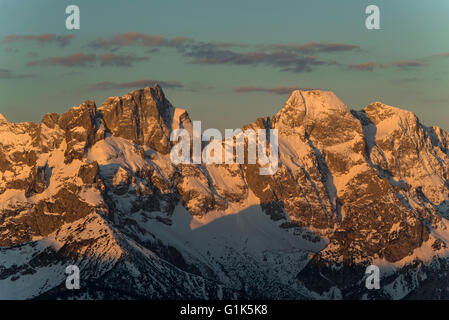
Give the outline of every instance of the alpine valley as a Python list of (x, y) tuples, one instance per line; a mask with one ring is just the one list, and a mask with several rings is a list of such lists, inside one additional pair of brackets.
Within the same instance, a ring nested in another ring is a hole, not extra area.
[[(272, 117), (261, 118), (243, 128), (278, 130), (279, 165), (275, 175), (260, 175), (258, 164), (174, 164), (170, 161), (171, 131), (180, 128), (191, 130), (193, 124), (186, 111), (172, 106), (158, 85), (134, 91), (121, 97), (109, 97), (100, 107), (90, 100), (61, 114), (46, 114), (40, 123), (13, 123), (0, 116), (0, 299), (353, 299), (449, 299), (449, 134), (440, 128), (424, 126), (413, 113), (378, 102), (373, 103), (358, 111), (351, 110), (331, 92), (318, 90), (294, 90), (282, 109)], [(67, 265), (77, 265), (80, 270), (80, 290), (68, 290), (65, 285)], [(373, 264), (380, 268), (380, 290), (367, 290), (365, 268)]]

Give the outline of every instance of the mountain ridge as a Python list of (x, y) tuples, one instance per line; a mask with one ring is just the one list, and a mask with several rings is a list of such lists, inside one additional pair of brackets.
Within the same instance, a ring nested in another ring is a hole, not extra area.
[[(92, 99), (61, 114), (45, 114), (40, 124), (0, 122), (0, 283), (9, 288), (2, 297), (146, 298), (155, 299), (173, 298), (216, 299), (226, 298), (315, 299), (344, 298), (397, 299), (416, 296), (422, 291), (434, 298), (447, 298), (440, 270), (447, 263), (449, 234), (448, 133), (441, 128), (424, 126), (413, 113), (375, 102), (358, 111), (350, 110), (333, 92), (318, 90), (294, 90), (276, 115), (258, 119), (242, 128), (279, 129), (279, 169), (273, 176), (260, 176), (257, 164), (230, 164), (172, 165), (169, 155), (171, 148), (170, 133), (177, 128), (191, 129), (192, 121), (185, 110), (173, 107), (159, 85), (133, 91), (123, 96), (107, 98), (99, 108)], [(77, 261), (88, 276), (81, 280), (85, 290), (69, 292), (63, 286), (63, 265)], [(363, 288), (364, 270), (368, 264), (377, 264), (382, 268), (384, 287), (375, 292)], [(165, 270), (171, 280), (159, 272), (156, 278), (148, 274), (149, 270)], [(17, 260), (17, 248), (24, 248), (22, 263)], [(33, 284), (26, 292), (21, 286), (28, 282)], [(108, 256), (109, 250), (123, 254)]]

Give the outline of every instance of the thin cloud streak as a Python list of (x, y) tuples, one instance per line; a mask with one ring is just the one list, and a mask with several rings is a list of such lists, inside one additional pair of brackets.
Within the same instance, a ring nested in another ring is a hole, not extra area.
[(173, 81), (156, 80), (150, 79), (143, 79), (145, 80), (140, 80), (129, 82), (114, 82), (106, 81), (97, 83), (89, 86), (89, 89), (96, 90), (106, 90), (121, 89), (140, 88), (148, 86), (153, 86), (157, 84), (165, 88), (181, 88), (185, 86), (181, 82), (173, 80)]
[(88, 46), (93, 49), (108, 49), (115, 50), (129, 46), (138, 46), (159, 48), (163, 47), (172, 48), (176, 48), (182, 51), (188, 49), (195, 50), (204, 49), (238, 47), (245, 47), (248, 45), (232, 42), (206, 42), (196, 41), (192, 38), (181, 36), (174, 37), (170, 39), (160, 34), (154, 35), (135, 32), (127, 32), (118, 34), (108, 39), (101, 37), (89, 42)]
[(374, 69), (377, 65), (375, 62), (371, 61), (369, 62), (358, 64), (349, 64), (348, 67), (350, 69), (364, 71), (373, 71)]
[(340, 43), (329, 43), (313, 42), (309, 42), (304, 44), (272, 44), (270, 47), (274, 49), (287, 50), (294, 51), (300, 53), (305, 53), (309, 54), (310, 53), (325, 52), (329, 53), (330, 52), (335, 52), (352, 51), (360, 48), (359, 46), (350, 44)]
[(98, 59), (101, 67), (111, 66), (116, 67), (132, 67), (135, 62), (150, 60), (146, 57), (136, 57), (132, 55), (117, 55), (110, 53), (101, 54), (97, 58), (97, 54), (84, 54), (83, 51), (75, 54), (67, 56), (51, 57), (30, 61), (27, 66), (56, 65), (66, 67), (84, 67), (93, 66)]
[(405, 71), (419, 67), (425, 66), (427, 64), (421, 61), (413, 60), (402, 60), (398, 61), (384, 64), (380, 64), (372, 61), (367, 62), (358, 64), (348, 64), (347, 67), (352, 70), (363, 71), (372, 71), (377, 68), (385, 69), (392, 68), (396, 68), (402, 71)]
[(425, 65), (424, 63), (419, 61), (405, 60), (401, 60), (399, 61), (398, 61), (387, 64), (380, 65), (381, 69), (382, 68), (396, 67), (403, 70), (408, 70), (406, 69), (420, 67)]
[(296, 86), (281, 86), (270, 88), (257, 87), (250, 85), (251, 86), (235, 87), (234, 92), (242, 93), (259, 92), (264, 92), (283, 95), (281, 94), (290, 94), (292, 91), (300, 89)]
[(92, 65), (96, 60), (95, 54), (85, 54), (81, 52), (75, 54), (67, 56), (53, 57), (37, 60), (29, 61), (28, 66), (52, 65), (58, 65), (66, 67), (86, 67)]
[(127, 33), (118, 34), (109, 39), (104, 39), (102, 36), (90, 42), (88, 45), (90, 48), (97, 49), (118, 48), (128, 46), (134, 46), (157, 47), (177, 47), (185, 45), (187, 43), (193, 42), (192, 38), (182, 37), (176, 37), (170, 40), (166, 38), (162, 35), (155, 35), (145, 34), (134, 32), (125, 32)]
[(11, 35), (5, 36), (2, 42), (5, 43), (17, 42), (28, 41), (33, 41), (41, 44), (54, 43), (58, 44), (61, 48), (69, 45), (75, 36), (71, 34), (69, 35), (44, 34), (39, 35)]

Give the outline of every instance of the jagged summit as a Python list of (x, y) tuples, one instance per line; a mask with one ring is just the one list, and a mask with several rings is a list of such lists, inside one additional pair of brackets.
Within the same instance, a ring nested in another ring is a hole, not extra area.
[(347, 113), (348, 109), (344, 103), (336, 96), (334, 92), (330, 91), (314, 89), (308, 89), (306, 90), (296, 90), (292, 92), (285, 105), (302, 110), (305, 110), (305, 113), (312, 117), (317, 116), (323, 113), (335, 112), (338, 111)]
[(311, 120), (322, 119), (334, 115), (342, 115), (350, 112), (348, 108), (333, 92), (329, 91), (314, 89), (307, 89), (303, 90), (296, 90), (292, 92), (282, 109), (274, 116), (275, 122), (285, 123), (283, 125), (296, 127), (308, 119)]
[(99, 108), (102, 109), (113, 101), (119, 99), (127, 100), (128, 99), (142, 99), (146, 101), (153, 101), (158, 103), (162, 106), (164, 106), (168, 108), (172, 107), (166, 98), (162, 88), (157, 84), (152, 87), (147, 86), (147, 87), (142, 88), (134, 90), (126, 94), (121, 97), (117, 96), (112, 96), (105, 99), (105, 100)]
[(0, 112), (0, 123), (7, 123), (8, 121), (6, 117), (2, 114)]
[[(330, 115), (344, 115), (351, 111), (338, 97), (334, 92), (326, 90), (316, 89), (299, 89), (292, 92), (282, 108), (273, 118), (282, 118), (288, 121), (288, 119), (300, 117), (304, 118), (315, 119), (326, 117)], [(369, 114), (380, 121), (389, 118), (411, 119), (419, 121), (417, 117), (413, 112), (386, 104), (380, 101), (376, 101), (366, 106), (363, 110), (366, 114)]]
[(418, 118), (413, 112), (403, 109), (385, 104), (381, 102), (377, 101), (370, 104), (363, 109), (364, 112), (371, 117), (374, 123), (378, 123), (385, 120), (389, 120), (397, 122), (419, 122)]
[(98, 108), (107, 128), (114, 134), (131, 140), (139, 144), (146, 145), (160, 152), (165, 154), (169, 152), (171, 145), (169, 138), (171, 131), (180, 127), (189, 129), (191, 121), (186, 111), (182, 109), (176, 108), (167, 100), (163, 91), (159, 85), (152, 86), (133, 91), (121, 97), (110, 97)]

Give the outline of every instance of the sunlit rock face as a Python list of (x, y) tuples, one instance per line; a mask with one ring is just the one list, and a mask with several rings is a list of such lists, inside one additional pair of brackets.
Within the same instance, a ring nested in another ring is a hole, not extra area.
[[(172, 164), (170, 134), (179, 127), (192, 131), (192, 122), (186, 111), (172, 106), (159, 86), (134, 91), (121, 97), (109, 97), (100, 107), (90, 100), (60, 115), (47, 113), (40, 123), (12, 123), (0, 115), (0, 289), (0, 298), (44, 298), (229, 299), (236, 298), (273, 299), (358, 298), (378, 299), (425, 298), (448, 298), (444, 276), (449, 248), (448, 134), (440, 128), (423, 126), (413, 113), (377, 102), (357, 111), (351, 110), (332, 92), (317, 90), (295, 90), (282, 109), (272, 117), (259, 118), (242, 129), (278, 130), (279, 166), (274, 175), (260, 175), (259, 164)], [(369, 291), (364, 287), (365, 268), (372, 263), (381, 268), (381, 290)], [(78, 264), (82, 274), (80, 291), (67, 291), (65, 287), (65, 266)]]

